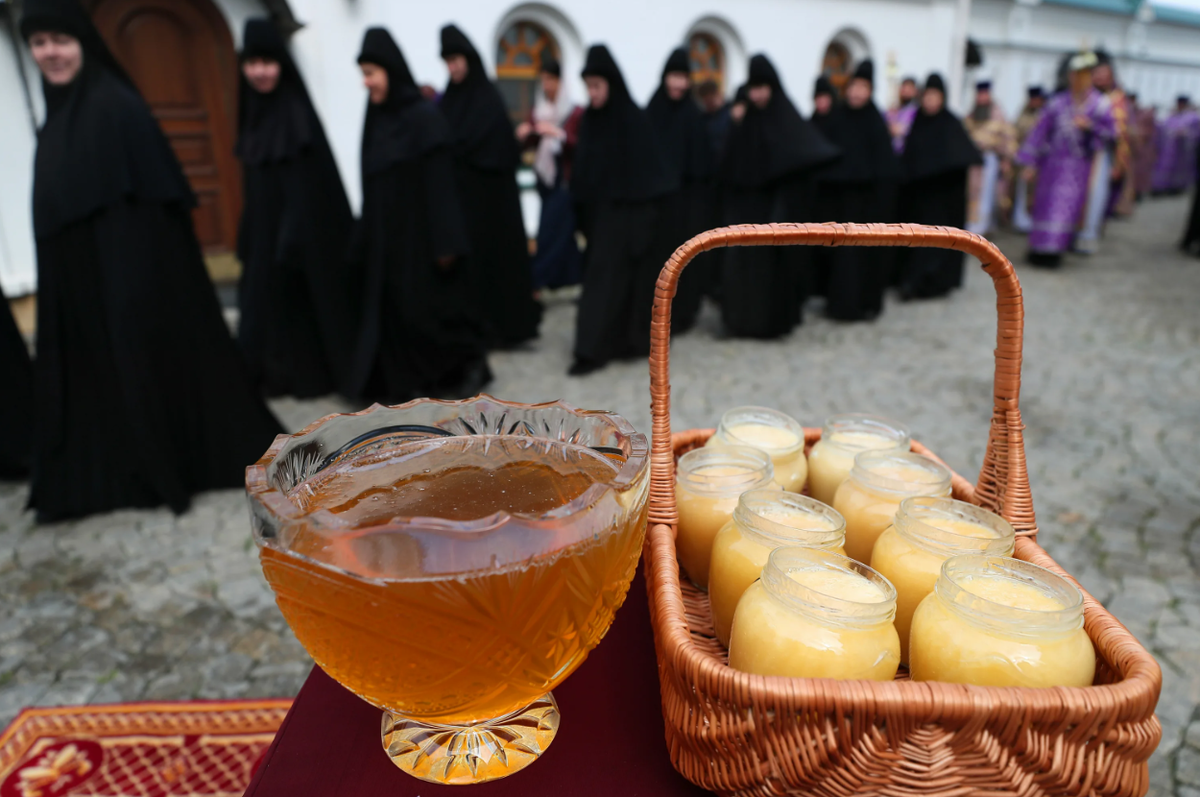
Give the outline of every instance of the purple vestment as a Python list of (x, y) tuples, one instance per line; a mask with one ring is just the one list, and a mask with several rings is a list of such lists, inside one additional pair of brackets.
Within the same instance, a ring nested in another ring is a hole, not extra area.
[(1195, 177), (1197, 144), (1200, 140), (1200, 114), (1191, 108), (1175, 112), (1159, 125), (1157, 133), (1158, 150), (1152, 183), (1152, 190), (1157, 193), (1176, 193), (1188, 190)]
[[(1018, 153), (1017, 160), (1022, 166), (1034, 165), (1038, 172), (1032, 215), (1033, 223), (1030, 235), (1030, 249), (1038, 253), (1059, 253), (1068, 249), (1077, 230), (1087, 201), (1095, 154), (1105, 148), (1117, 133), (1108, 97), (1092, 89), (1080, 105), (1075, 105), (1070, 92), (1060, 92), (1052, 97)], [(1077, 116), (1091, 121), (1091, 130), (1081, 129), (1076, 123)]]
[(906, 105), (889, 110), (886, 115), (889, 128), (893, 133), (892, 139), (893, 150), (899, 155), (903, 152), (906, 138), (916, 116), (919, 105), (915, 102), (911, 102)]

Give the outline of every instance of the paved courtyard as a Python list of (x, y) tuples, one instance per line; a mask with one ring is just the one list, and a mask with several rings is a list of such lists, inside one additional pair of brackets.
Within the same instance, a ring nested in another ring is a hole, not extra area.
[[(1151, 795), (1200, 797), (1200, 372), (1200, 262), (1174, 250), (1187, 208), (1183, 200), (1159, 200), (1140, 207), (1137, 221), (1113, 223), (1102, 254), (1049, 273), (1021, 267), (1027, 317), (1023, 395), (1028, 458), (1044, 546), (1153, 651), (1164, 668), (1164, 691), (1158, 708), (1165, 738), (1151, 765)], [(203, 495), (181, 518), (164, 511), (127, 511), (60, 525), (34, 527), (23, 485), (0, 485), (0, 726), (23, 706), (135, 700), (294, 695), (311, 664), (289, 632), (264, 585), (249, 536), (244, 498), (236, 491)], [(672, 347), (675, 428), (713, 425), (723, 409), (740, 404), (772, 405), (814, 426), (829, 412), (872, 411), (909, 422), (918, 437), (970, 479), (978, 473), (990, 417), (994, 300), (990, 279), (976, 267), (963, 290), (946, 301), (890, 305), (875, 325), (840, 325), (813, 314), (787, 341), (764, 343), (720, 339), (715, 311), (708, 307), (699, 328)], [(581, 379), (566, 378), (574, 320), (573, 304), (563, 299), (552, 304), (536, 347), (493, 357), (494, 395), (519, 400), (564, 399), (577, 405), (617, 410), (649, 432), (648, 379), (645, 364), (621, 364)], [(295, 429), (329, 412), (356, 409), (332, 400), (273, 403), (285, 426)], [(997, 243), (1014, 259), (1024, 254), (1024, 241), (1002, 234)]]

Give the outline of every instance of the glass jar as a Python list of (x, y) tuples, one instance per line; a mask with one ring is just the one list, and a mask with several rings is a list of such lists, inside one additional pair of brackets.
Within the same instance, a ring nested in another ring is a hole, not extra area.
[(960, 554), (977, 553), (1006, 557), (1013, 555), (1015, 532), (1012, 526), (1000, 516), (971, 504), (949, 498), (915, 497), (902, 501), (895, 515), (894, 523), (883, 532), (875, 543), (870, 562), (871, 567), (886, 576), (897, 589), (897, 607), (895, 624), (901, 640), (902, 662), (907, 664), (909, 636), (913, 613), (924, 598), (932, 592), (945, 560)]
[(798, 493), (802, 491), (807, 479), (808, 463), (804, 453), (805, 441), (804, 429), (796, 420), (781, 412), (763, 407), (747, 406), (729, 410), (723, 415), (716, 431), (706, 445), (710, 447), (747, 446), (762, 450), (772, 458), (776, 482), (783, 490)]
[(853, 467), (855, 455), (864, 451), (908, 450), (911, 442), (909, 430), (902, 424), (880, 417), (863, 414), (845, 414), (828, 417), (819, 440), (815, 443), (808, 455), (809, 479), (809, 494), (821, 502), (832, 505), (837, 489), (848, 477)]
[(837, 489), (833, 506), (846, 520), (846, 551), (849, 556), (863, 563), (869, 562), (876, 539), (892, 522), (900, 503), (906, 498), (917, 496), (949, 496), (951, 489), (951, 475), (948, 469), (928, 457), (908, 452), (892, 451), (888, 452), (864, 452), (857, 456), (849, 478)]
[(676, 496), (679, 518), (676, 542), (677, 555), (685, 573), (695, 586), (707, 591), (712, 544), (719, 530), (731, 519), (740, 497), (744, 492), (770, 487), (779, 490), (773, 481), (774, 474), (771, 460), (767, 454), (757, 449), (741, 446), (733, 446), (725, 448), (700, 448), (683, 455), (676, 465)]
[(987, 686), (1049, 687), (1054, 686), (1087, 686), (1093, 683), (1096, 665), (1094, 648), (1083, 626), (1083, 597), (1077, 587), (1047, 569), (1025, 562), (1003, 557), (972, 554), (953, 557), (944, 563), (933, 593), (920, 603), (913, 618), (910, 645), (910, 671), (914, 680), (931, 680)]
[(771, 551), (779, 547), (796, 546), (811, 547), (843, 555), (845, 524), (841, 516), (831, 508), (803, 495), (772, 490), (757, 490), (742, 494), (732, 520), (719, 531), (713, 544), (709, 575), (709, 595), (717, 638), (728, 646), (733, 615), (739, 600), (746, 589), (759, 578)]
[(786, 547), (773, 550), (759, 580), (747, 589), (735, 611), (729, 648), (729, 666), (747, 673), (793, 677), (888, 681), (894, 678), (899, 664), (899, 639), (893, 623), (896, 592), (888, 580), (867, 566), (831, 552), (801, 547)]

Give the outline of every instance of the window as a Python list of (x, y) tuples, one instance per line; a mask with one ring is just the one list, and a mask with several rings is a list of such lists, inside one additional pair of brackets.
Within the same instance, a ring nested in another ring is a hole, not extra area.
[(497, 84), (514, 124), (524, 121), (529, 117), (536, 99), (536, 93), (543, 54), (559, 58), (559, 47), (553, 37), (542, 27), (532, 22), (521, 21), (510, 25), (501, 37), (497, 48), (496, 67)]
[(702, 83), (710, 80), (716, 83), (721, 94), (725, 92), (725, 58), (723, 49), (720, 43), (713, 35), (706, 33), (695, 33), (689, 39), (689, 49), (692, 81), (694, 86), (698, 86)]
[(849, 48), (841, 42), (833, 41), (827, 46), (822, 65), (822, 74), (828, 78), (840, 94), (844, 91), (845, 87), (851, 76), (854, 65)]

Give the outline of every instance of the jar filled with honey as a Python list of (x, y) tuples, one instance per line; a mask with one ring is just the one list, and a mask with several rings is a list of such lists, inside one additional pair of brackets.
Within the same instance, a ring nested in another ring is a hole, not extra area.
[(833, 506), (846, 520), (846, 551), (849, 556), (863, 563), (869, 562), (874, 545), (881, 533), (890, 525), (901, 502), (907, 498), (917, 496), (949, 496), (951, 489), (951, 475), (948, 469), (928, 457), (908, 452), (888, 451), (884, 452), (865, 452), (857, 455), (850, 477), (837, 489)]
[(771, 458), (759, 449), (740, 446), (698, 449), (681, 456), (676, 467), (676, 497), (679, 516), (676, 546), (679, 561), (688, 578), (699, 588), (708, 590), (709, 568), (713, 542), (719, 530), (730, 521), (741, 495), (748, 491), (771, 487), (777, 490)]
[(1016, 536), (1013, 527), (1000, 516), (971, 504), (949, 498), (913, 497), (901, 502), (892, 525), (883, 532), (875, 543), (870, 563), (872, 567), (890, 580), (897, 590), (896, 628), (900, 636), (903, 662), (907, 663), (910, 628), (913, 614), (923, 599), (933, 591), (943, 563), (953, 556), (970, 553), (1011, 556)]
[(880, 417), (863, 414), (843, 414), (829, 417), (826, 421), (821, 438), (813, 446), (808, 455), (809, 479), (809, 495), (826, 504), (832, 504), (838, 488), (849, 476), (857, 454), (868, 451), (908, 450), (911, 442), (909, 430), (902, 424)]
[(771, 551), (779, 547), (804, 546), (844, 554), (844, 519), (831, 508), (803, 495), (773, 490), (757, 490), (742, 494), (731, 521), (719, 531), (714, 541), (709, 574), (709, 596), (717, 638), (728, 646), (733, 615), (739, 600), (747, 588), (758, 579)]
[(1096, 664), (1094, 647), (1083, 627), (1083, 597), (1078, 588), (1053, 572), (1027, 562), (1001, 557), (968, 553), (945, 561), (933, 592), (921, 602), (914, 614), (910, 640), (910, 670), (913, 680), (950, 682), (987, 686), (1050, 687), (1092, 685)]
[(762, 407), (747, 406), (729, 410), (723, 415), (716, 431), (707, 443), (707, 447), (749, 446), (764, 451), (772, 458), (775, 482), (785, 491), (801, 492), (807, 480), (808, 464), (804, 451), (805, 443), (804, 429), (797, 421), (782, 412)]
[(837, 554), (812, 548), (790, 547), (773, 550), (759, 580), (746, 590), (735, 611), (729, 647), (729, 666), (753, 674), (792, 677), (892, 681), (899, 666), (899, 639), (893, 623), (896, 592), (887, 579), (867, 566)]

